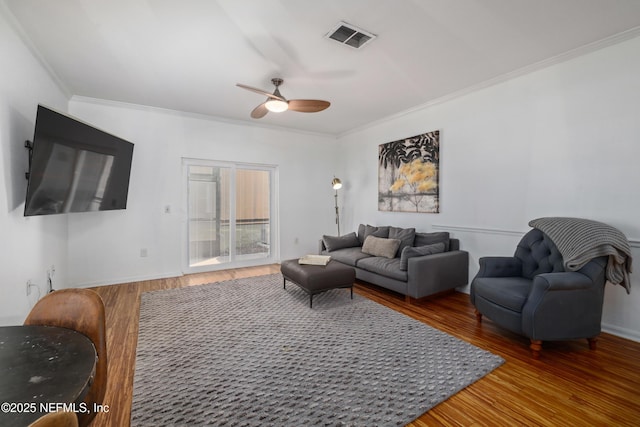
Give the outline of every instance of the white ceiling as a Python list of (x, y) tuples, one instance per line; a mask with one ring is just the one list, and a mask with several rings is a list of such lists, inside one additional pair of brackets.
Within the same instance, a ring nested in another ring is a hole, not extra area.
[[(105, 99), (337, 135), (416, 107), (582, 53), (620, 40), (640, 35), (640, 0), (217, 0), (1, 0), (23, 37), (70, 95)], [(271, 77), (283, 77), (282, 93), (286, 98), (327, 99), (333, 105), (321, 113), (271, 113), (258, 121), (249, 118), (250, 111), (265, 99), (260, 95), (234, 86), (238, 82), (272, 92)], [(340, 21), (345, 21), (379, 36), (359, 51), (323, 37)]]

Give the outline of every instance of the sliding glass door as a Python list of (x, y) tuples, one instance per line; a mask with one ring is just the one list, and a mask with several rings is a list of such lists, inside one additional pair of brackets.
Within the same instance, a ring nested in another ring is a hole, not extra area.
[(277, 258), (273, 252), (277, 252), (275, 233), (275, 167), (267, 166), (185, 159), (183, 165), (186, 184), (186, 196), (187, 213), (185, 270), (189, 272), (203, 271), (240, 266), (264, 264), (274, 262)]

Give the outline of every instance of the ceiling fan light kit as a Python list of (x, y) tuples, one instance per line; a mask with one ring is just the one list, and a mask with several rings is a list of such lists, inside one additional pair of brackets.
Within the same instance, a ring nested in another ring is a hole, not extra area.
[(287, 102), (276, 99), (270, 99), (265, 102), (265, 107), (271, 112), (278, 113), (286, 111), (288, 108), (288, 104)]
[(284, 81), (280, 78), (274, 78), (271, 80), (276, 88), (272, 94), (265, 91), (238, 83), (237, 86), (250, 91), (267, 96), (267, 100), (253, 109), (250, 115), (252, 118), (257, 119), (264, 117), (269, 112), (283, 112), (289, 110), (293, 111), (309, 113), (322, 111), (330, 106), (330, 102), (322, 100), (297, 99), (288, 101), (280, 93), (278, 88)]

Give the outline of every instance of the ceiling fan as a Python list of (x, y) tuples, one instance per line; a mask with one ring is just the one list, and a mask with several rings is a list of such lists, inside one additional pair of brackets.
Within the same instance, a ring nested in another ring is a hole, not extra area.
[(266, 101), (257, 106), (251, 113), (251, 118), (258, 119), (264, 117), (269, 111), (274, 112), (282, 112), (288, 110), (309, 113), (322, 111), (330, 106), (330, 102), (322, 100), (314, 100), (302, 99), (286, 100), (280, 93), (278, 87), (283, 83), (283, 79), (279, 78), (274, 78), (270, 81), (275, 85), (275, 90), (272, 94), (265, 91), (238, 83), (237, 86), (266, 96), (268, 97)]

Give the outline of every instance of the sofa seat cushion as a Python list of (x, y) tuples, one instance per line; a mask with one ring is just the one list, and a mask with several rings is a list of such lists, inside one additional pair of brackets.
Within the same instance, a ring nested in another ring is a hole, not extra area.
[(493, 303), (513, 311), (520, 313), (528, 297), (532, 284), (531, 280), (521, 277), (488, 277), (484, 278), (478, 277), (473, 281), (474, 294), (483, 298)]
[(330, 255), (332, 259), (342, 263), (350, 266), (355, 267), (358, 261), (365, 258), (369, 258), (370, 256), (362, 252), (360, 247), (352, 247), (350, 248), (344, 248), (329, 252), (327, 251), (323, 251), (323, 255)]
[(400, 258), (394, 258), (390, 259), (385, 257), (369, 257), (358, 260), (356, 266), (361, 269), (365, 270), (401, 281), (408, 281), (408, 276), (407, 271), (400, 270)]

